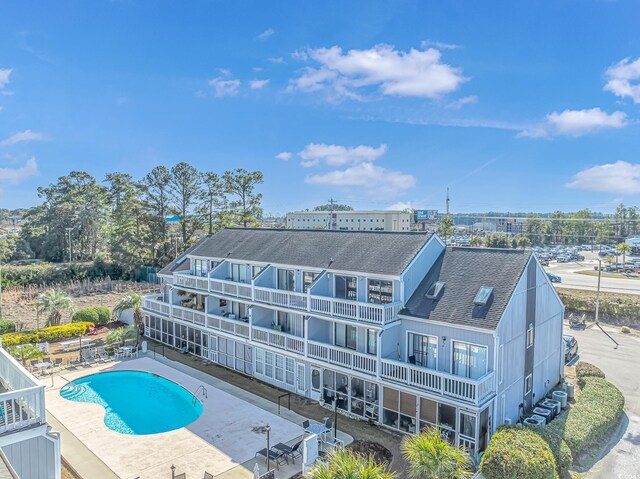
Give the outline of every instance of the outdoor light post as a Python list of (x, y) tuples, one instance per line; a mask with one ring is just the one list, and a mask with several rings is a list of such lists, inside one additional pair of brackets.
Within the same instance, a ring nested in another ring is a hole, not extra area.
[(268, 424), (266, 427), (266, 438), (267, 454), (266, 452), (267, 460), (267, 472), (269, 472), (270, 468), (270, 453), (269, 455), (270, 447), (270, 432), (271, 428)]

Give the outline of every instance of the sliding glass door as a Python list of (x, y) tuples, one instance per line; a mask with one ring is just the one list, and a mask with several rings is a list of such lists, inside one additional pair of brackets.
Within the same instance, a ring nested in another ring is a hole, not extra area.
[(453, 341), (453, 363), (452, 374), (473, 379), (478, 379), (487, 373), (487, 347), (479, 346), (461, 342)]

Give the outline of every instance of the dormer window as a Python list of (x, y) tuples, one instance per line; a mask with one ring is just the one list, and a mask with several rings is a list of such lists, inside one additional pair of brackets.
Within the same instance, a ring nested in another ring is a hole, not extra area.
[(494, 287), (486, 287), (482, 286), (479, 290), (474, 299), (474, 304), (480, 306), (486, 305), (490, 298), (492, 294)]
[(440, 295), (443, 290), (445, 285), (445, 281), (436, 281), (430, 287), (425, 295), (426, 298), (431, 299), (437, 299)]

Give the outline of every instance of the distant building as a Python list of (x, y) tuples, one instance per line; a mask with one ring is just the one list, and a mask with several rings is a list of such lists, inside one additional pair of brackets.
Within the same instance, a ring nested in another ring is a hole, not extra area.
[(625, 239), (625, 243), (629, 245), (632, 249), (633, 254), (637, 254), (640, 250), (640, 237), (630, 237)]
[(496, 221), (496, 225), (495, 232), (514, 234), (512, 235), (521, 235), (525, 233), (526, 220), (521, 218), (497, 218)]
[(412, 224), (412, 211), (382, 210), (372, 210), (370, 211), (301, 211), (286, 213), (286, 227), (292, 229), (318, 229), (352, 231), (410, 231)]

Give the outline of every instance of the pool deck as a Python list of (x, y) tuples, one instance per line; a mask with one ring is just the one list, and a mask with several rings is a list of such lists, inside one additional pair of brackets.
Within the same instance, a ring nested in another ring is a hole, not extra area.
[[(301, 423), (305, 418), (285, 409), (278, 416), (276, 404), (182, 364), (160, 357), (156, 360), (146, 357), (120, 362), (111, 362), (94, 366), (63, 371), (54, 377), (53, 387), (50, 378), (42, 379), (47, 387), (46, 398), (48, 411), (60, 425), (63, 433), (63, 455), (68, 463), (87, 479), (98, 476), (86, 476), (82, 470), (97, 472), (91, 466), (110, 469), (115, 477), (126, 479), (159, 479), (171, 477), (170, 465), (176, 465), (176, 474), (185, 472), (188, 478), (202, 478), (205, 471), (222, 479), (253, 478), (254, 453), (265, 446), (265, 435), (262, 429), (268, 423), (271, 427), (271, 444), (282, 442), (290, 444), (302, 436)], [(204, 411), (201, 417), (187, 427), (164, 433), (138, 436), (121, 434), (107, 428), (103, 423), (104, 409), (97, 404), (69, 401), (59, 396), (59, 389), (68, 382), (87, 375), (106, 370), (136, 370), (154, 372), (178, 383), (190, 391), (195, 391), (201, 384), (207, 388), (208, 398), (203, 398)], [(297, 466), (282, 466), (276, 477), (285, 479), (300, 469), (300, 459)], [(259, 459), (261, 474), (266, 471), (265, 463)], [(340, 438), (350, 442), (350, 437), (339, 434)]]

